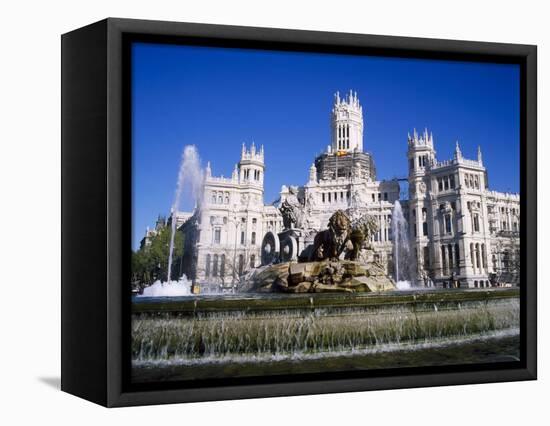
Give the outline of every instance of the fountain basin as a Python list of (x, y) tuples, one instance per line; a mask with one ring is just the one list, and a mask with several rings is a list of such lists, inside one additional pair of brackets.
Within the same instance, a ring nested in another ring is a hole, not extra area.
[[(353, 356), (353, 360), (342, 362), (347, 366), (356, 363), (364, 367), (370, 364), (369, 357), (382, 358), (374, 364), (382, 368), (408, 362), (403, 352), (421, 348), (433, 355), (431, 347), (459, 345), (450, 352), (450, 357), (466, 343), (483, 339), (493, 339), (493, 344), (503, 337), (516, 339), (519, 332), (519, 289), (512, 288), (481, 290), (433, 290), (356, 294), (236, 295), (232, 297), (210, 296), (173, 298), (141, 298), (132, 305), (132, 361), (136, 380), (172, 379), (176, 380), (207, 377), (214, 371), (239, 370), (236, 366), (246, 364), (251, 373), (269, 374), (271, 366), (276, 364), (284, 371), (292, 360), (317, 360), (309, 366), (326, 372), (327, 365), (322, 359), (331, 360), (330, 364), (340, 365), (339, 359)], [(519, 356), (519, 347), (514, 343), (505, 353), (511, 356)], [(479, 345), (468, 358), (478, 363)], [(214, 364), (214, 370), (205, 366)], [(415, 356), (417, 363), (423, 358)]]
[(200, 313), (244, 311), (248, 312), (281, 310), (285, 311), (324, 308), (354, 308), (396, 305), (409, 305), (455, 303), (474, 301), (488, 302), (501, 299), (519, 299), (519, 288), (510, 288), (476, 289), (455, 289), (415, 288), (405, 291), (397, 291), (378, 293), (360, 293), (350, 294), (346, 293), (292, 294), (256, 294), (252, 293), (240, 294), (208, 295), (173, 297), (134, 297), (132, 305), (132, 312), (134, 316), (143, 314), (156, 315), (162, 313), (170, 313), (180, 316), (193, 316)]

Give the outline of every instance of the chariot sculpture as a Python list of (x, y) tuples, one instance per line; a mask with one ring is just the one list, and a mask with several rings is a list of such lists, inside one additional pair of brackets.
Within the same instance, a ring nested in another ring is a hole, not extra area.
[(352, 210), (346, 212), (339, 210), (334, 213), (329, 220), (327, 229), (322, 231), (309, 227), (306, 219), (307, 213), (305, 204), (301, 204), (292, 188), (289, 197), (282, 202), (280, 209), (283, 219), (284, 230), (279, 233), (267, 232), (263, 239), (261, 249), (261, 256), (262, 266), (280, 262), (297, 261), (302, 262), (329, 259), (336, 260), (342, 256), (346, 259), (354, 261), (359, 259), (362, 250), (369, 248), (370, 237), (378, 231), (378, 225), (375, 217)]
[(363, 253), (370, 250), (369, 242), (372, 234), (378, 230), (376, 219), (368, 214), (361, 214), (357, 211), (336, 211), (329, 219), (327, 229), (320, 231), (309, 228), (294, 228), (295, 218), (304, 218), (303, 205), (285, 201), (280, 205), (286, 229), (280, 233), (268, 232), (262, 242), (262, 267), (251, 277), (249, 291), (273, 291), (294, 293), (309, 292), (360, 292), (393, 290), (395, 285), (385, 272), (384, 268), (376, 262), (367, 260)]

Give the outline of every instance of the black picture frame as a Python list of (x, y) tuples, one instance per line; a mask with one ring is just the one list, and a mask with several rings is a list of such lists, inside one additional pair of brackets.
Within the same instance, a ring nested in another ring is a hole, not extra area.
[[(62, 35), (62, 390), (108, 407), (183, 402), (311, 394), (526, 380), (536, 380), (537, 220), (537, 46), (524, 45), (383, 36), (137, 20), (110, 18)], [(520, 64), (520, 131), (521, 249), (521, 310), (520, 329), (521, 361), (486, 365), (400, 369), (348, 374), (335, 373), (267, 378), (221, 380), (183, 384), (179, 382), (157, 386), (131, 385), (127, 379), (129, 372), (129, 291), (130, 239), (130, 192), (131, 176), (129, 45), (133, 41), (146, 41), (278, 50), (287, 50), (473, 61)]]

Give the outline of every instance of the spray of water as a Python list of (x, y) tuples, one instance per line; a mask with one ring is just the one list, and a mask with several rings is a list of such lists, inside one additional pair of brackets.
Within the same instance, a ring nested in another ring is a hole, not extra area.
[(408, 228), (407, 223), (404, 217), (401, 205), (399, 201), (395, 201), (394, 208), (392, 214), (392, 225), (394, 260), (394, 278), (397, 284), (397, 289), (405, 289), (411, 287), (410, 280), (411, 276), (409, 272), (409, 268), (411, 264), (410, 259), (410, 248), (408, 234)]
[(191, 287), (192, 283), (187, 278), (184, 274), (177, 282), (175, 281), (170, 282), (170, 285), (167, 285), (159, 280), (155, 281), (152, 285), (145, 288), (142, 293), (136, 297), (171, 297), (186, 296), (191, 294)]
[(197, 150), (194, 145), (184, 146), (182, 154), (174, 199), (171, 210), (171, 231), (168, 262), (167, 281), (171, 283), (171, 276), (173, 256), (175, 235), (177, 228), (177, 212), (178, 212), (185, 184), (190, 191), (190, 195), (195, 202), (198, 203), (202, 185), (203, 174), (200, 165), (200, 158)]

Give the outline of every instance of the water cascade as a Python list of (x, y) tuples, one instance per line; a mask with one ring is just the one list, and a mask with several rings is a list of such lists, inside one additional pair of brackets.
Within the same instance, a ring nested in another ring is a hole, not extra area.
[(179, 209), (181, 198), (185, 183), (187, 184), (192, 198), (197, 201), (200, 193), (200, 189), (202, 185), (203, 174), (200, 165), (200, 158), (197, 150), (194, 145), (189, 145), (184, 147), (181, 160), (174, 199), (171, 210), (171, 231), (167, 275), (167, 282), (171, 283), (171, 273), (173, 257), (175, 234), (177, 230), (177, 213)]
[(392, 214), (392, 227), (394, 259), (394, 277), (398, 289), (403, 289), (410, 288), (412, 275), (410, 271), (412, 264), (410, 257), (410, 251), (407, 222), (404, 217), (400, 202), (396, 200)]
[(132, 323), (132, 355), (134, 362), (214, 362), (225, 359), (259, 359), (308, 357), (368, 350), (384, 350), (388, 345), (409, 347), (415, 344), (434, 344), (446, 342), (450, 339), (460, 339), (492, 335), (498, 332), (517, 334), (519, 325), (519, 300), (505, 299), (464, 301), (458, 305), (454, 302), (431, 302), (395, 305), (381, 305), (358, 307), (332, 307), (259, 311), (246, 309), (220, 311), (220, 300), (213, 311), (197, 308), (189, 312), (161, 312), (147, 309), (142, 313), (135, 313)]

